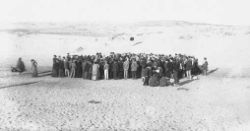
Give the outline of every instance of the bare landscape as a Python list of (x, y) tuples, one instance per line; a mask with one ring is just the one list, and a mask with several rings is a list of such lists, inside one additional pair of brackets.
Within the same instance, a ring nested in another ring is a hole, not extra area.
[[(62, 24), (48, 23), (22, 23), (14, 24), (0, 31), (0, 41), (3, 46), (0, 50), (1, 59), (0, 64), (0, 130), (142, 130), (199, 131), (223, 130), (228, 131), (248, 131), (250, 127), (250, 107), (249, 103), (250, 87), (250, 45), (250, 27), (244, 26), (218, 25), (198, 23), (193, 23), (182, 21), (152, 21), (130, 24), (110, 24), (66, 23)], [(141, 52), (167, 54), (182, 53), (197, 56), (201, 61), (204, 56), (208, 58), (210, 72), (208, 76), (200, 76), (199, 80), (190, 81), (186, 79), (182, 79), (179, 87), (168, 86), (164, 87), (143, 87), (141, 80), (107, 80), (93, 81), (80, 79), (54, 78), (47, 76), (32, 78), (29, 73), (30, 59), (37, 59), (39, 72), (49, 71), (52, 67), (52, 55), (57, 54), (63, 56), (67, 53), (76, 54), (93, 54), (100, 52), (107, 54), (112, 51), (121, 53), (126, 52)], [(28, 69), (26, 73), (21, 75), (10, 72), (10, 66), (15, 65), (18, 57), (22, 57)], [(135, 41), (130, 41), (130, 37), (134, 37)]]

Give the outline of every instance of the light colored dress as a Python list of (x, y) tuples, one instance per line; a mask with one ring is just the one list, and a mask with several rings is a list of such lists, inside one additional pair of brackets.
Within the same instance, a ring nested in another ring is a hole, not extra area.
[(38, 75), (37, 62), (36, 61), (32, 61), (32, 68), (31, 66), (32, 73), (32, 77), (37, 77)]
[(93, 64), (92, 69), (92, 80), (97, 80), (99, 77), (99, 66), (100, 68), (99, 64)]

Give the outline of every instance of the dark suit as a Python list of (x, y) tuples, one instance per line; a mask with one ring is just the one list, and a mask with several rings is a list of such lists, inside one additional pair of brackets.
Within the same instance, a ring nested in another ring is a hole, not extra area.
[(115, 61), (113, 64), (112, 68), (113, 74), (113, 78), (116, 79), (117, 79), (118, 72), (119, 70), (118, 63)]

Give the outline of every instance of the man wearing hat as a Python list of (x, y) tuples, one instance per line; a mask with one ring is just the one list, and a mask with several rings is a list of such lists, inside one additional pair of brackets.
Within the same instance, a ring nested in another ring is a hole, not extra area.
[(58, 77), (59, 71), (59, 62), (56, 55), (54, 55), (53, 62), (52, 73), (52, 77)]
[(206, 56), (203, 61), (202, 67), (202, 71), (203, 75), (207, 75), (208, 67), (208, 62)]

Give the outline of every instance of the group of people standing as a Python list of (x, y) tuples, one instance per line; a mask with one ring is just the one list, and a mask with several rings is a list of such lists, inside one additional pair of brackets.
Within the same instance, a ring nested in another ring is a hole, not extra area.
[[(142, 78), (143, 82), (143, 85), (158, 86), (164, 86), (172, 83), (178, 85), (180, 79), (186, 77), (191, 80), (195, 76), (201, 74), (207, 75), (208, 65), (207, 59), (205, 57), (202, 65), (198, 65), (198, 59), (194, 57), (181, 54), (170, 55), (156, 54), (148, 54), (142, 53), (138, 54), (130, 53), (123, 53), (123, 54), (111, 52), (108, 56), (103, 55), (100, 53), (96, 53), (96, 55), (70, 55), (68, 52), (67, 55), (62, 57), (54, 55), (53, 62), (52, 73), (52, 77), (59, 77), (80, 78), (92, 80), (98, 80), (105, 79), (103, 80), (114, 79), (128, 79), (130, 78), (135, 79)], [(173, 82), (170, 81), (173, 80)]]

